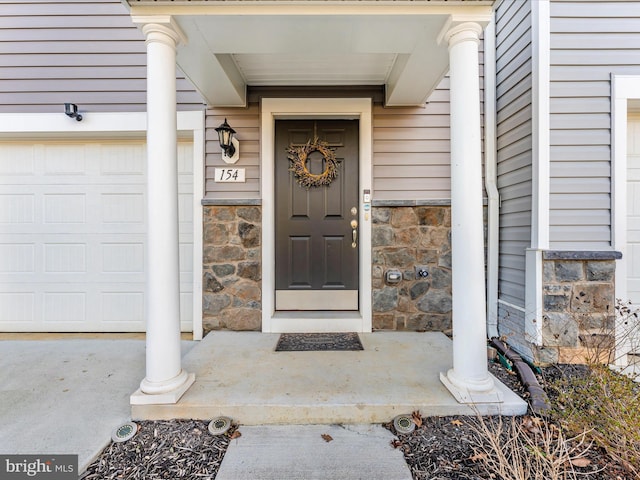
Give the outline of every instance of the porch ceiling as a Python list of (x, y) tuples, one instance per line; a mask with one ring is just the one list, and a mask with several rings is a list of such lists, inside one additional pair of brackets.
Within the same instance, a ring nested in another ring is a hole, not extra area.
[(439, 44), (438, 36), (446, 24), (469, 20), (487, 22), (493, 2), (473, 1), (430, 2), (425, 0), (403, 1), (260, 1), (201, 1), (179, 2), (128, 0), (133, 16), (169, 15), (186, 36), (186, 42), (178, 45), (177, 64), (211, 106), (245, 106), (247, 86), (306, 86), (385, 85), (387, 106), (422, 105), (448, 70), (448, 54), (446, 45)]

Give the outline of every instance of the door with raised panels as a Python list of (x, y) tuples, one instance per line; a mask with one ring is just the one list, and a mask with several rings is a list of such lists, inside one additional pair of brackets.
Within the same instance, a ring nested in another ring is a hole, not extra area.
[[(358, 305), (358, 145), (358, 120), (282, 120), (276, 122), (275, 144), (276, 236), (276, 310), (358, 310)], [(327, 178), (327, 173), (334, 168), (329, 163), (331, 155), (335, 158), (335, 178)], [(309, 143), (313, 146), (307, 154), (295, 153)], [(319, 150), (312, 148), (320, 144)]]

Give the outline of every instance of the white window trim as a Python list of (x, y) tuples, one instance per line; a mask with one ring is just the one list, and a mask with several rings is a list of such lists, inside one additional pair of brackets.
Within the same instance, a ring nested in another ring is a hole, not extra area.
[[(64, 113), (48, 113), (0, 114), (0, 139), (58, 137), (77, 138), (83, 135), (87, 137), (96, 138), (117, 136), (122, 138), (133, 137), (144, 138), (146, 134), (147, 116), (146, 112), (100, 112), (84, 114), (81, 122), (66, 117)], [(201, 203), (204, 193), (204, 111), (177, 112), (178, 133), (188, 135), (193, 141), (193, 305), (193, 340), (201, 340), (203, 335), (202, 318), (202, 233), (203, 209)]]
[[(341, 331), (370, 332), (372, 328), (371, 233), (372, 211), (365, 212), (362, 203), (362, 190), (369, 189), (373, 197), (372, 182), (372, 104), (369, 98), (270, 98), (261, 100), (261, 187), (262, 211), (262, 331), (271, 333), (288, 332), (308, 332)], [(300, 315), (277, 315), (275, 309), (275, 219), (274, 196), (274, 160), (275, 119), (322, 118), (337, 119), (359, 119), (359, 190), (360, 206), (359, 211), (360, 239), (359, 277), (360, 305), (357, 315), (338, 315), (326, 313), (319, 315), (304, 315), (304, 321), (300, 321)]]

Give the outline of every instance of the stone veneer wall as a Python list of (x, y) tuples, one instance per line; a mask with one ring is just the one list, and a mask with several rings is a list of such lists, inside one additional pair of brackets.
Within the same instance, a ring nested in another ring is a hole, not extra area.
[(211, 330), (261, 330), (261, 208), (257, 206), (204, 206), (203, 257), (203, 324), (205, 333)]
[[(373, 206), (372, 211), (373, 330), (447, 331), (451, 329), (452, 309), (451, 288), (451, 227), (450, 206)], [(403, 276), (399, 284), (385, 284), (385, 273), (390, 269), (399, 269)], [(414, 269), (417, 265), (428, 267), (429, 276), (425, 279), (416, 278)]]
[[(373, 328), (379, 330), (446, 331), (451, 329), (451, 275), (450, 206), (418, 206), (414, 207), (376, 207), (372, 208), (373, 308)], [(261, 208), (256, 206), (216, 206), (204, 206), (203, 303), (203, 322), (205, 333), (212, 330), (261, 330)], [(395, 285), (385, 285), (384, 274), (389, 269), (399, 269), (403, 275), (402, 281)], [(427, 266), (429, 273), (426, 279), (415, 279), (415, 265)]]
[(538, 349), (538, 360), (543, 363), (561, 363), (582, 362), (588, 356), (612, 346), (615, 320), (615, 292), (614, 288), (615, 266), (615, 258), (620, 258), (617, 252), (560, 252), (548, 251), (543, 253), (543, 281), (542, 348)]

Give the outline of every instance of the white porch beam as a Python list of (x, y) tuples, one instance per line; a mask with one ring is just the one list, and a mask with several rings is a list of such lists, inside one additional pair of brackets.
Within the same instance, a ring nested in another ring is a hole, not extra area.
[(180, 20), (182, 27), (192, 32), (189, 37), (189, 45), (179, 45), (177, 51), (177, 62), (181, 70), (196, 88), (206, 101), (209, 106), (222, 107), (246, 107), (246, 84), (241, 74), (238, 70), (230, 55), (224, 54), (213, 54), (205, 36), (195, 24), (194, 18), (188, 17)]
[(442, 38), (449, 46), (450, 78), (451, 167), (452, 263), (453, 357), (453, 368), (440, 376), (442, 382), (460, 403), (490, 403), (502, 401), (502, 395), (495, 387), (493, 379), (488, 373), (486, 350), (486, 313), (482, 173), (478, 46), (483, 27), (477, 22), (464, 22), (448, 27)]
[(182, 36), (170, 17), (158, 17), (147, 19), (138, 19), (146, 38), (147, 52), (147, 232), (146, 363), (146, 377), (141, 381), (140, 389), (131, 396), (131, 404), (147, 404), (176, 403), (195, 380), (195, 376), (184, 371), (181, 366), (180, 335), (179, 247), (178, 226), (177, 122), (175, 69), (176, 65), (176, 46)]

